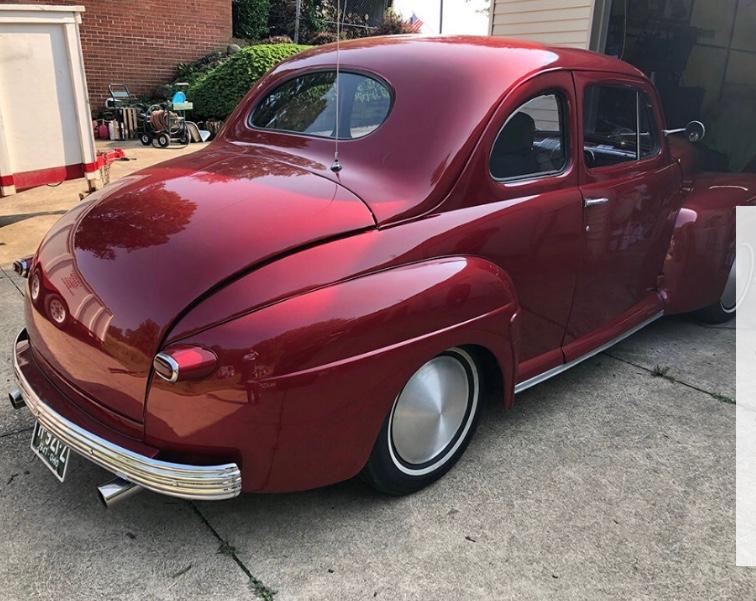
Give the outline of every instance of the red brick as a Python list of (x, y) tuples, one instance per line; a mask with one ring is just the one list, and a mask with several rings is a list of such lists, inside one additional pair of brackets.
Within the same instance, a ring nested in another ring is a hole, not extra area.
[[(84, 5), (87, 10), (83, 13), (80, 32), (91, 107), (97, 113), (108, 94), (107, 87), (108, 82), (126, 83), (133, 94), (149, 94), (158, 86), (172, 80), (176, 63), (188, 63), (214, 50), (225, 47), (232, 35), (231, 0), (186, 0), (179, 5), (155, 0), (32, 0), (21, 0), (28, 4)], [(6, 0), (0, 0), (0, 4), (16, 3)]]

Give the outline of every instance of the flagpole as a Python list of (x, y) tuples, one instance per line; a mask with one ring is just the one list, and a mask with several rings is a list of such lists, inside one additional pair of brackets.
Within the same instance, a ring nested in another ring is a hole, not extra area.
[(444, 0), (440, 0), (439, 3), (440, 3), (439, 14), (439, 34), (442, 34), (443, 16), (443, 6)]

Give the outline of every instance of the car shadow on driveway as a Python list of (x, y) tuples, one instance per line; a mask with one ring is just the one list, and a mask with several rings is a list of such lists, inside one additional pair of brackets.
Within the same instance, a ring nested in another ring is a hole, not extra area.
[[(674, 357), (656, 346), (676, 338), (698, 349), (731, 344), (735, 332), (712, 335), (711, 331), (681, 320), (662, 320), (619, 346), (519, 396), (509, 412), (496, 405), (486, 406), (477, 434), (460, 462), (440, 482), (412, 496), (396, 498), (379, 495), (358, 479), (316, 490), (291, 494), (247, 495), (229, 501), (192, 503), (144, 492), (106, 511), (97, 505), (95, 487), (110, 476), (81, 458), (71, 466), (70, 478), (62, 487), (28, 451), (28, 432), (0, 437), (4, 468), (0, 488), (0, 525), (7, 536), (0, 549), (9, 559), (0, 575), (21, 598), (45, 595), (44, 582), (29, 596), (28, 583), (55, 564), (76, 575), (59, 589), (69, 593), (127, 589), (136, 574), (149, 588), (186, 599), (268, 597), (277, 590), (276, 599), (512, 599), (747, 598), (756, 585), (756, 574), (733, 568), (734, 407), (672, 378), (655, 377), (650, 366), (657, 356)], [(734, 375), (724, 363), (718, 388)]]
[[(653, 376), (649, 370), (603, 354), (567, 373), (518, 396), (512, 411), (489, 406), (471, 446), (457, 466), (435, 485), (410, 497), (394, 498), (377, 495), (357, 480), (305, 493), (244, 496), (222, 504), (203, 503), (196, 506), (255, 577), (288, 598), (324, 599), (406, 595), (410, 598), (458, 599), (487, 597), (521, 599), (636, 597), (651, 589), (654, 599), (691, 598), (709, 592), (751, 590), (755, 576), (731, 568), (734, 534), (730, 508), (733, 492), (733, 407), (675, 381)], [(692, 567), (704, 563), (711, 567), (708, 577)]]

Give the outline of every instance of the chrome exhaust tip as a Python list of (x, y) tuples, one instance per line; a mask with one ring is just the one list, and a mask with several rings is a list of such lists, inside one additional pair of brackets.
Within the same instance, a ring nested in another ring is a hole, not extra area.
[(118, 477), (113, 480), (97, 487), (99, 497), (104, 506), (107, 508), (141, 491), (142, 487), (122, 478)]
[(19, 409), (25, 406), (25, 402), (23, 398), (22, 393), (17, 388), (9, 393), (9, 399), (11, 404), (14, 409)]
[(32, 257), (26, 257), (28, 258), (19, 259), (13, 262), (13, 269), (15, 273), (24, 278), (28, 278), (30, 267), (31, 269)]

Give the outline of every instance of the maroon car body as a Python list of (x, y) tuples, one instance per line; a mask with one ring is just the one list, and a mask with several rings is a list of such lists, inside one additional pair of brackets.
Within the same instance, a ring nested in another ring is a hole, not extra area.
[[(396, 397), (419, 367), (448, 348), (466, 348), (479, 360), (486, 385), (508, 407), (518, 392), (598, 351), (660, 315), (695, 311), (719, 302), (733, 265), (735, 206), (754, 203), (756, 179), (747, 175), (698, 173), (689, 143), (660, 134), (657, 152), (634, 161), (591, 169), (583, 138), (586, 88), (593, 84), (632, 87), (647, 97), (658, 132), (665, 126), (658, 95), (646, 77), (626, 63), (591, 53), (495, 38), (401, 37), (351, 41), (340, 46), (341, 69), (374, 77), (391, 89), (392, 103), (386, 120), (367, 136), (339, 142), (342, 171), (332, 171), (333, 139), (253, 127), (247, 118), (263, 96), (293, 77), (335, 68), (336, 54), (332, 45), (308, 51), (278, 66), (249, 92), (209, 148), (141, 171), (105, 188), (65, 216), (42, 242), (29, 273), (39, 278), (39, 288), (26, 304), (27, 333), (16, 343), (17, 370), (25, 385), (59, 416), (119, 448), (173, 465), (237, 465), (243, 492), (301, 490), (348, 479), (363, 470)], [(492, 178), (489, 162), (497, 136), (515, 110), (548, 90), (564, 100), (565, 166), (556, 173), (512, 180)], [(205, 349), (218, 359), (201, 377), (170, 382), (154, 375), (154, 356), (179, 348)], [(171, 489), (142, 480), (137, 483), (170, 495)]]

